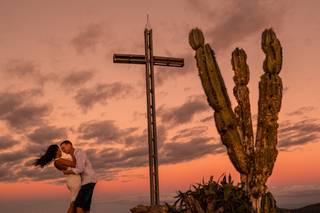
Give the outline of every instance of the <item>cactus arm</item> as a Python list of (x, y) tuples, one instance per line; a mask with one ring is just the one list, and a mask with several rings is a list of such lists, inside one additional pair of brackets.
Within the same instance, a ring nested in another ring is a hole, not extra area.
[(235, 87), (233, 88), (233, 92), (238, 104), (234, 109), (235, 113), (238, 123), (241, 141), (246, 152), (250, 157), (254, 155), (254, 146), (253, 133), (250, 104), (249, 94), (249, 90), (247, 86), (249, 82), (250, 77), (249, 68), (246, 62), (247, 56), (243, 49), (236, 48), (233, 52), (231, 61), (234, 72), (234, 76), (233, 79), (235, 83)]
[(280, 43), (272, 29), (266, 29), (262, 35), (262, 49), (266, 56), (263, 67), (265, 73), (261, 77), (259, 84), (258, 118), (256, 140), (256, 170), (257, 180), (264, 185), (267, 179), (272, 173), (273, 168), (278, 152), (276, 147), (277, 145), (278, 113), (280, 112), (282, 97), (282, 89), (283, 91), (282, 81), (279, 75), (282, 65), (282, 49)]
[(209, 104), (214, 110), (214, 118), (217, 129), (221, 137), (222, 143), (226, 146), (229, 157), (236, 169), (241, 173), (248, 173), (248, 158), (241, 144), (241, 139), (237, 127), (236, 118), (232, 110), (230, 100), (222, 77), (217, 63), (215, 57), (214, 53), (209, 44), (204, 45), (203, 33), (198, 29), (193, 29), (189, 35), (189, 41), (191, 46), (196, 52), (197, 67), (198, 67), (200, 79), (206, 95)]

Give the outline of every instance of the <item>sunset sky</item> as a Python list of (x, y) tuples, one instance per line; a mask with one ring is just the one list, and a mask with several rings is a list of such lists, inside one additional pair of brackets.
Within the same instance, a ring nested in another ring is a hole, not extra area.
[(64, 212), (68, 205), (68, 193), (62, 174), (50, 165), (46, 169), (34, 168), (30, 163), (51, 144), (57, 144), (67, 137), (77, 147), (86, 151), (99, 177), (93, 200), (93, 213), (110, 212), (124, 213), (139, 203), (148, 204), (149, 185), (145, 83), (145, 66), (139, 65), (113, 64), (112, 57), (114, 53), (144, 54), (143, 33), (148, 13), (153, 31), (154, 54), (160, 56), (180, 57), (185, 59), (185, 66), (181, 68), (155, 67), (156, 97), (160, 169), (160, 196), (162, 201), (172, 200), (178, 190), (186, 190), (191, 185), (213, 176), (217, 179), (224, 173), (232, 175), (237, 183), (239, 178), (222, 145), (212, 117), (214, 111), (208, 106), (198, 75), (194, 57), (195, 53), (188, 44), (188, 34), (192, 28), (199, 27), (214, 50), (234, 108), (236, 104), (232, 91), (234, 84), (232, 79), (233, 73), (230, 61), (233, 48), (240, 47), (246, 51), (250, 70), (250, 99), (254, 125), (256, 124), (259, 79), (263, 73), (262, 66), (264, 55), (261, 49), (261, 34), (265, 28), (273, 27), (283, 47), (283, 67), (280, 74), (284, 87), (281, 111), (279, 115), (279, 153), (273, 173), (268, 182), (269, 188), (276, 198), (280, 207), (298, 207), (320, 201), (320, 86), (319, 61), (320, 39), (320, 2), (316, 0), (177, 0), (173, 1), (135, 0), (67, 0), (0, 0), (0, 200), (1, 212), (19, 213)]

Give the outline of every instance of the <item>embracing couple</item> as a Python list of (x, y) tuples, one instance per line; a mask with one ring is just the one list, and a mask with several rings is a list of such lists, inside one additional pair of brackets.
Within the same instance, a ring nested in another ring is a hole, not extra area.
[(94, 188), (97, 181), (96, 175), (88, 158), (85, 152), (79, 149), (75, 149), (72, 143), (68, 140), (64, 140), (59, 146), (55, 144), (49, 146), (44, 154), (34, 162), (34, 165), (43, 167), (54, 161), (55, 168), (63, 172), (66, 178), (66, 183), (71, 195), (71, 200), (69, 208), (67, 213), (89, 213), (90, 211), (91, 202)]

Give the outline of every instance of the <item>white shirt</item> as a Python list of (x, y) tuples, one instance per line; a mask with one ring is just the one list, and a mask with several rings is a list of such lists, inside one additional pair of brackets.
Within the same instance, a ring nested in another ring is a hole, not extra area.
[(88, 183), (95, 183), (97, 182), (97, 178), (95, 172), (92, 167), (91, 163), (88, 158), (85, 152), (81, 151), (83, 150), (76, 149), (74, 153), (76, 160), (76, 167), (71, 170), (76, 174), (80, 174), (81, 176), (81, 185), (84, 185)]

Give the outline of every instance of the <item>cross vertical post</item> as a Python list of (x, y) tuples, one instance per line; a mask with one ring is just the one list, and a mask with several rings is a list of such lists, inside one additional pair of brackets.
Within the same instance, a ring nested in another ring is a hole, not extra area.
[(157, 133), (156, 122), (155, 92), (154, 79), (154, 65), (163, 66), (180, 67), (184, 67), (184, 59), (180, 58), (163, 57), (157, 56), (153, 56), (153, 50), (152, 29), (147, 27), (146, 27), (144, 32), (145, 46), (145, 55), (121, 54), (114, 54), (113, 59), (114, 63), (121, 63), (146, 64), (146, 87), (147, 109), (148, 131), (149, 162), (150, 189), (150, 199), (151, 205), (160, 205), (159, 186), (158, 161)]
[(148, 29), (146, 28), (144, 32), (145, 40), (145, 48), (146, 70), (147, 99), (148, 123), (148, 133), (149, 155), (149, 170), (150, 178), (151, 204), (159, 205), (159, 189), (158, 166), (157, 142), (156, 116), (155, 101), (154, 73), (153, 66), (153, 50), (152, 33), (152, 29)]

